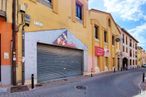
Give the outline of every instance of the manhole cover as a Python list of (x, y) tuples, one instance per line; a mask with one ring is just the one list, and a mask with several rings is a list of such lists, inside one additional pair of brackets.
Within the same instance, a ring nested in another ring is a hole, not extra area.
[(76, 89), (85, 90), (86, 90), (86, 86), (78, 85), (80, 86), (76, 86)]
[(44, 85), (41, 84), (36, 84), (36, 87), (40, 87)]

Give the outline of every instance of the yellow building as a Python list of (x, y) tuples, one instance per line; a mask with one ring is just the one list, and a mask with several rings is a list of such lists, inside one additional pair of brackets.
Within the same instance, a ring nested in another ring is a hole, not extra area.
[(50, 80), (55, 79), (73, 76), (84, 75), (96, 74), (100, 72), (116, 70), (119, 68), (120, 61), (120, 57), (119, 55), (120, 51), (120, 47), (119, 40), (120, 33), (114, 20), (111, 15), (111, 14), (92, 9), (89, 12), (88, 7), (88, 0), (19, 0), (17, 8), (18, 10), (16, 15), (17, 21), (17, 26), (19, 31), (17, 33), (17, 44), (16, 61), (17, 65), (16, 72), (16, 77), (17, 83), (23, 83), (29, 84), (31, 79), (32, 74), (34, 73), (35, 83), (38, 83)]
[(143, 49), (142, 54), (143, 65), (146, 64), (146, 51), (144, 50)]
[[(19, 31), (17, 34), (17, 82), (22, 82), (22, 80), (25, 80), (25, 83), (29, 83), (31, 78), (31, 75), (34, 74), (35, 80), (36, 83), (52, 79), (61, 78), (71, 76), (82, 75), (87, 75), (91, 73), (92, 59), (92, 43), (91, 39), (92, 39), (90, 31), (90, 20), (88, 16), (88, 0), (32, 0), (19, 0), (20, 11), (18, 14), (18, 19)], [(22, 23), (21, 16), (25, 16), (26, 20), (30, 21), (29, 27), (25, 26), (24, 30), (25, 34), (24, 33), (25, 38), (23, 42), (22, 35), (22, 28), (23, 24), (19, 25)], [(27, 13), (27, 16), (23, 15)]]
[(93, 9), (90, 10), (90, 14), (92, 29), (91, 31), (93, 35), (92, 34), (92, 38), (93, 44), (92, 42), (93, 55), (94, 69), (95, 72), (108, 71), (114, 70), (114, 68), (117, 70), (120, 64), (120, 57), (118, 56), (120, 52), (120, 43), (119, 41), (120, 33), (119, 29), (118, 29), (116, 24), (110, 13), (108, 13)]
[(137, 66), (140, 67), (143, 65), (143, 48), (139, 46), (138, 45), (137, 54)]

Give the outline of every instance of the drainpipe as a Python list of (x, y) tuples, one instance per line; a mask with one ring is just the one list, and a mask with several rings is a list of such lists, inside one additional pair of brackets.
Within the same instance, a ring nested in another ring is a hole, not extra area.
[(25, 63), (25, 30), (24, 29), (26, 25), (23, 25), (22, 28), (22, 54), (23, 58), (22, 67), (22, 85), (26, 84), (25, 83), (25, 65), (24, 67)]
[(16, 28), (16, 0), (13, 0), (12, 3), (12, 42), (13, 40), (12, 47), (12, 84), (15, 85), (16, 85), (16, 31), (17, 33)]

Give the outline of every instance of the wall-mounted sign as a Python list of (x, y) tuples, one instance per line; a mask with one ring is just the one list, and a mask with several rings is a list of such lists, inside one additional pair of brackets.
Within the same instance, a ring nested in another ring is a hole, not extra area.
[(66, 38), (68, 38), (67, 34), (67, 30), (63, 32), (53, 43), (53, 44), (58, 45), (70, 47), (74, 47), (75, 49), (76, 45), (74, 43), (66, 41), (69, 40)]
[(4, 52), (4, 59), (9, 59), (9, 53), (8, 52)]
[(110, 50), (106, 48), (104, 50), (104, 55), (105, 57), (109, 57), (110, 53)]
[(38, 21), (34, 21), (34, 25), (42, 27), (43, 25), (43, 23)]
[(96, 46), (95, 47), (95, 55), (98, 56), (104, 56), (104, 49), (100, 47)]
[(24, 20), (26, 25), (29, 26), (30, 24), (31, 19), (30, 15), (26, 14), (25, 13)]

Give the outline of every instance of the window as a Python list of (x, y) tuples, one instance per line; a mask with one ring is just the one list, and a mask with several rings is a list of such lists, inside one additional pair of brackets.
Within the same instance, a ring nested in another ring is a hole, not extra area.
[(50, 4), (52, 3), (52, 0), (44, 0)]
[(76, 17), (80, 19), (81, 21), (82, 19), (82, 4), (81, 4), (77, 2), (76, 3)]
[(133, 48), (135, 48), (134, 43), (133, 44)]
[(130, 38), (130, 48), (132, 45), (132, 40)]
[(133, 65), (135, 65), (134, 60), (133, 61)]
[(127, 37), (126, 35), (126, 44), (128, 44)]
[(112, 20), (108, 19), (108, 26), (111, 27), (111, 21)]
[(123, 45), (123, 52), (125, 52), (125, 47)]
[(99, 39), (99, 28), (96, 24), (94, 27), (95, 34), (95, 38), (98, 39)]
[(126, 51), (128, 54), (128, 48), (126, 46)]
[(115, 45), (115, 37), (116, 36), (112, 35), (112, 45)]
[(107, 42), (107, 31), (104, 31), (104, 42)]
[(125, 40), (124, 37), (124, 33), (123, 35), (123, 44)]
[(135, 45), (135, 49), (137, 50), (137, 42)]
[(47, 6), (51, 7), (52, 5), (52, 0), (39, 0), (39, 2)]
[(132, 50), (130, 50), (130, 57), (132, 57)]
[(135, 52), (135, 56), (137, 59), (137, 52)]
[(135, 56), (134, 53), (135, 54), (133, 50), (133, 56), (134, 58)]

